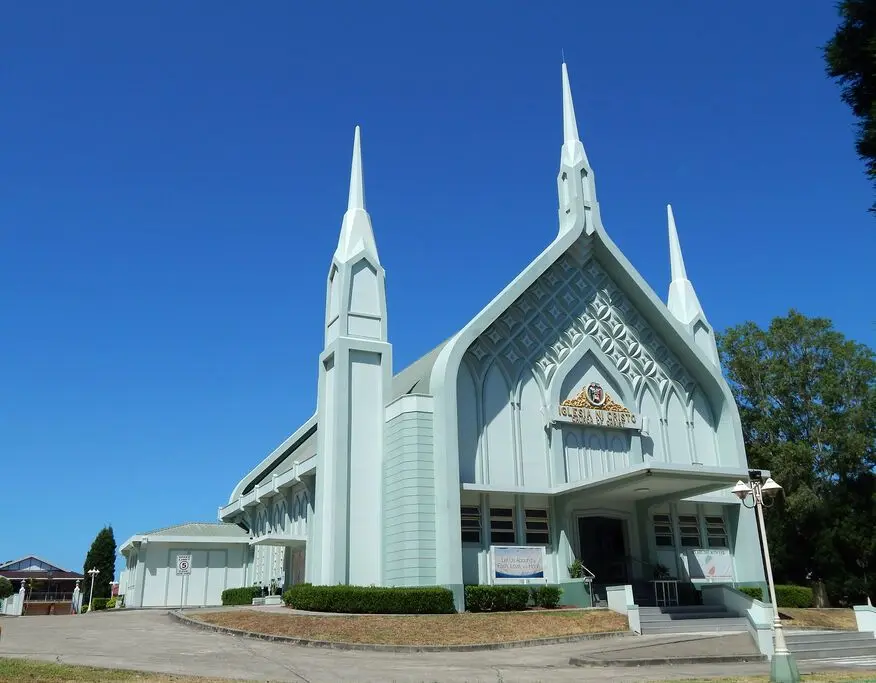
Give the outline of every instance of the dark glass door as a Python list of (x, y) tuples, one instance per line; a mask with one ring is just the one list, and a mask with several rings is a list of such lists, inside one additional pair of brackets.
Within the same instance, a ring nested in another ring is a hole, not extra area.
[(627, 583), (627, 567), (624, 523), (621, 519), (606, 517), (581, 517), (578, 521), (579, 538), (582, 563), (595, 574), (594, 582), (604, 585)]

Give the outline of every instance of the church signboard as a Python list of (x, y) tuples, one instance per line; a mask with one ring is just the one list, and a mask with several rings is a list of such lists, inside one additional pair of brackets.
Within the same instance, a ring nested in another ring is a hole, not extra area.
[(540, 546), (491, 546), (494, 581), (498, 583), (509, 583), (526, 579), (545, 580), (544, 568), (545, 548)]
[(576, 396), (562, 402), (557, 408), (553, 421), (616, 429), (642, 430), (642, 417), (634, 413), (612, 399), (599, 383), (593, 381)]

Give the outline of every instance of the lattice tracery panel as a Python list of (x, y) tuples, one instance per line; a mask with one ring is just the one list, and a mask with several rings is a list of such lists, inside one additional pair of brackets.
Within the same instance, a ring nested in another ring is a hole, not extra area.
[(569, 250), (524, 293), (509, 308), (468, 350), (471, 364), (482, 372), (494, 360), (502, 364), (511, 377), (517, 377), (523, 363), (534, 369), (547, 387), (560, 363), (588, 336), (614, 363), (620, 373), (629, 379), (635, 392), (647, 377), (656, 383), (662, 392), (668, 382), (673, 382), (688, 395), (694, 390), (694, 382), (660, 338), (638, 313), (628, 298), (592, 256), (588, 239), (580, 241)]

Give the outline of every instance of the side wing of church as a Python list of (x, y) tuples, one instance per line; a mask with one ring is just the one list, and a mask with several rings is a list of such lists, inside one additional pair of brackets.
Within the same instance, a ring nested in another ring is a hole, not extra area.
[(327, 277), (324, 351), (320, 354), (317, 413), (237, 484), (218, 518), (250, 533), (243, 560), (246, 584), (442, 585), (453, 589), (461, 607), (463, 585), (517, 582), (575, 584), (570, 567), (579, 560), (598, 594), (606, 585), (636, 583), (671, 577), (690, 585), (708, 581), (760, 585), (764, 580), (754, 515), (729, 493), (732, 485), (749, 476), (738, 411), (720, 368), (714, 333), (686, 274), (671, 208), (668, 217), (672, 277), (667, 304), (662, 302), (613, 243), (601, 221), (594, 174), (579, 138), (566, 64), (562, 64), (564, 137), (558, 180), (560, 230), (550, 245), (461, 331), (396, 376), (392, 372), (392, 347), (387, 337), (385, 279), (365, 201), (360, 135), (356, 128), (348, 206)]

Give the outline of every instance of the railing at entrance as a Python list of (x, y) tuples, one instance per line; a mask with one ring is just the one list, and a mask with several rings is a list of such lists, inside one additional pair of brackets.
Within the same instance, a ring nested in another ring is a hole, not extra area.
[(71, 601), (73, 597), (73, 592), (50, 591), (42, 592), (33, 591), (25, 596), (25, 602), (58, 602)]

